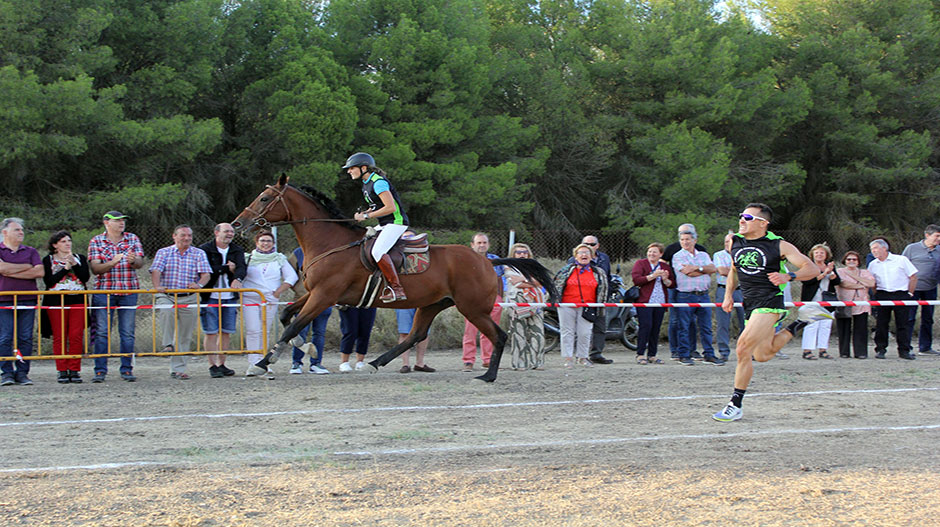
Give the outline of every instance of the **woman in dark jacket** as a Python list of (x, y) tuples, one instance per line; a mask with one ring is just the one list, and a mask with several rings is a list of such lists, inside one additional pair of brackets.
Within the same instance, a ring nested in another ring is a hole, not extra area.
[[(813, 245), (808, 254), (818, 269), (818, 273), (814, 278), (802, 282), (800, 300), (804, 302), (817, 302), (822, 301), (824, 292), (832, 293), (832, 299), (835, 299), (835, 286), (841, 282), (839, 275), (835, 272), (832, 252), (826, 243)], [(823, 319), (812, 322), (804, 328), (802, 338), (803, 358), (809, 360), (817, 360), (812, 351), (817, 348), (819, 358), (828, 359), (832, 358), (827, 351), (832, 325), (832, 319)]]
[[(668, 302), (668, 288), (672, 286), (674, 279), (673, 272), (668, 263), (661, 259), (665, 249), (664, 245), (660, 243), (651, 243), (647, 249), (647, 258), (638, 260), (634, 265), (631, 274), (634, 285), (640, 287), (639, 303), (663, 303)], [(637, 363), (644, 365), (649, 363), (658, 364), (663, 364), (662, 360), (656, 357), (658, 345), (660, 328), (665, 312), (665, 307), (637, 307), (637, 313), (639, 326), (637, 340)]]
[[(566, 265), (555, 275), (554, 284), (560, 294), (562, 303), (589, 303), (604, 302), (607, 297), (608, 277), (604, 270), (592, 263), (596, 253), (592, 247), (582, 243), (573, 249), (574, 262)], [(561, 352), (566, 368), (572, 367), (575, 356), (579, 365), (589, 367), (593, 365), (588, 357), (593, 331), (593, 322), (582, 317), (583, 307), (558, 307)], [(598, 318), (605, 316), (602, 307), (596, 310)]]
[[(53, 336), (53, 355), (81, 355), (83, 351), (83, 337), (86, 325), (86, 296), (78, 294), (43, 295), (43, 306), (51, 309), (46, 309)], [(72, 253), (72, 240), (68, 231), (59, 231), (52, 235), (48, 243), (49, 254), (43, 258), (44, 275), (43, 280), (48, 290), (61, 291), (85, 291), (85, 284), (90, 276), (88, 260), (85, 256)], [(57, 383), (81, 383), (81, 359), (60, 359), (55, 361), (58, 374)]]

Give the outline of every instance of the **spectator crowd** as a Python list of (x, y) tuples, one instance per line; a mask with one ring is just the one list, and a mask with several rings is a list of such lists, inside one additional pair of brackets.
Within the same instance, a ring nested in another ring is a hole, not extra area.
[[(24, 244), (24, 220), (6, 217), (0, 224), (0, 356), (18, 359), (0, 361), (0, 385), (30, 385), (30, 360), (18, 360), (32, 355), (36, 313), (40, 315), (42, 332), (53, 339), (53, 355), (81, 355), (86, 348), (95, 355), (122, 353), (118, 374), (123, 381), (134, 382), (135, 319), (140, 285), (137, 272), (146, 262), (140, 238), (126, 230), (127, 215), (115, 210), (103, 214), (103, 231), (90, 240), (86, 254), (74, 251), (69, 231), (58, 231), (49, 238), (46, 255)], [(241, 315), (247, 350), (261, 350), (262, 336), (277, 320), (279, 298), (289, 289), (303, 296), (303, 252), (298, 248), (289, 256), (276, 252), (273, 233), (262, 230), (254, 236), (255, 247), (249, 251), (233, 242), (235, 231), (228, 223), (219, 223), (209, 242), (194, 247), (192, 228), (182, 224), (173, 229), (172, 244), (157, 250), (149, 267), (160, 328), (157, 350), (182, 353), (170, 357), (169, 375), (176, 380), (190, 379), (186, 352), (191, 352), (196, 323), (201, 324), (207, 354), (210, 378), (222, 378), (236, 374), (225, 362)], [(655, 304), (637, 308), (636, 364), (666, 364), (658, 352), (662, 324), (667, 313), (663, 303), (722, 304), (734, 265), (734, 233), (728, 232), (721, 250), (711, 253), (699, 243), (695, 225), (682, 224), (670, 245), (653, 241), (629, 272), (640, 303)], [(940, 267), (940, 225), (927, 225), (923, 237), (896, 254), (882, 237), (871, 241), (866, 259), (854, 249), (836, 256), (826, 244), (816, 244), (805, 253), (816, 275), (801, 284), (799, 301), (936, 300)], [(837, 308), (802, 327), (802, 358), (808, 360), (830, 359), (829, 338), (835, 332), (839, 358), (867, 359), (872, 342), (875, 359), (887, 358), (892, 317), (897, 356), (910, 361), (918, 355), (940, 355), (932, 346), (934, 306), (860, 306)], [(680, 365), (724, 365), (731, 355), (733, 334), (743, 331), (746, 314), (741, 306), (730, 310), (700, 306), (669, 308), (667, 334), (670, 358)], [(584, 236), (554, 278), (561, 302), (618, 302), (624, 293), (611, 271), (611, 262), (594, 235)], [(557, 311), (562, 364), (567, 368), (612, 364), (603, 354), (612, 309), (558, 307)], [(543, 370), (546, 364), (543, 308), (520, 306), (505, 308), (495, 305), (490, 315), (498, 324), (505, 312), (509, 361), (513, 370)], [(340, 373), (362, 371), (376, 314), (375, 308), (341, 307)], [(292, 373), (330, 374), (323, 362), (327, 321), (333, 309), (326, 309), (293, 339)], [(496, 302), (539, 303), (546, 301), (546, 289), (508, 266), (496, 266), (503, 294)], [(461, 370), (471, 372), (478, 362), (488, 369), (494, 345), (467, 322), (462, 341)], [(81, 358), (56, 359), (57, 383), (83, 383)], [(424, 362), (427, 339), (417, 345), (413, 367), (406, 351), (400, 373), (436, 371)], [(480, 258), (498, 258), (489, 251), (489, 237), (483, 232), (473, 235), (470, 245)], [(410, 332), (415, 310), (395, 310), (400, 342)], [(108, 357), (96, 357), (90, 382), (105, 383), (109, 370)], [(511, 245), (509, 258), (536, 258), (528, 244)], [(37, 311), (39, 278), (47, 290), (62, 294), (45, 294)], [(737, 282), (732, 280), (734, 302), (743, 301)], [(789, 282), (779, 287), (789, 301)], [(244, 288), (259, 291), (263, 294), (231, 291)], [(117, 347), (110, 347), (111, 335), (117, 335)], [(74, 294), (89, 288), (92, 294)], [(249, 364), (261, 358), (249, 356)]]

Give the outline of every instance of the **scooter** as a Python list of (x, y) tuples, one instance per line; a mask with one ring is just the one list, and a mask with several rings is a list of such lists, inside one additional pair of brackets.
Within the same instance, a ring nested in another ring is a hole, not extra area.
[[(637, 350), (638, 321), (635, 308), (631, 306), (605, 307), (607, 326), (604, 340), (619, 340), (628, 350)], [(551, 351), (558, 347), (560, 340), (560, 328), (558, 320), (557, 311), (554, 307), (547, 307), (544, 312), (543, 323), (545, 338), (545, 351)], [(608, 296), (608, 303), (630, 302), (635, 300), (624, 300), (628, 290), (620, 273), (620, 266), (618, 265), (610, 280), (613, 290)]]

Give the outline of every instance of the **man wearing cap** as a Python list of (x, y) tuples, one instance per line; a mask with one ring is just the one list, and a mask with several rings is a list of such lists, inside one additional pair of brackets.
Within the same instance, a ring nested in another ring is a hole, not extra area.
[[(0, 291), (37, 291), (36, 279), (44, 275), (42, 262), (36, 249), (22, 244), (24, 237), (23, 220), (18, 218), (5, 218), (0, 225), (1, 240), (0, 245)], [(24, 357), (32, 354), (33, 332), (35, 313), (34, 309), (23, 309), (14, 311), (13, 306), (36, 306), (36, 295), (22, 295), (15, 298), (11, 295), (1, 295), (0, 305), (6, 308), (0, 310), (0, 356), (12, 357), (16, 348)], [(28, 375), (30, 368), (30, 361), (18, 360), (14, 362), (6, 361), (0, 362), (0, 386), (33, 384)]]
[[(144, 255), (140, 239), (134, 234), (125, 232), (127, 215), (113, 209), (103, 216), (105, 232), (94, 237), (89, 241), (88, 258), (95, 279), (94, 290), (135, 290), (140, 288), (136, 270), (142, 267)], [(119, 352), (123, 354), (133, 354), (135, 341), (135, 325), (137, 293), (105, 293), (92, 295), (96, 327), (94, 346), (94, 354), (109, 354), (110, 330), (113, 326), (116, 313), (120, 339)], [(132, 356), (121, 356), (120, 376), (126, 381), (134, 382)], [(95, 375), (91, 382), (96, 383), (104, 382), (108, 369), (106, 357), (95, 358)]]
[[(181, 305), (197, 304), (198, 298), (196, 292), (167, 293), (167, 289), (200, 289), (209, 281), (212, 271), (205, 252), (200, 248), (192, 246), (192, 229), (187, 225), (179, 225), (174, 229), (173, 238), (174, 244), (158, 250), (149, 269), (152, 277), (153, 286), (157, 292), (154, 303), (161, 308), (158, 316), (161, 322), (163, 352), (189, 351), (196, 322), (197, 314), (197, 307), (177, 307)], [(173, 355), (170, 360), (171, 378), (185, 380), (190, 378), (186, 371), (186, 357), (181, 355)]]

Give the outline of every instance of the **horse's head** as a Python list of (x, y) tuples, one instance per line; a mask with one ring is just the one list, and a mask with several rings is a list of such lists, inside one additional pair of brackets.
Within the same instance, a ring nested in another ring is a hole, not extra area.
[(244, 230), (250, 230), (257, 227), (266, 227), (279, 222), (290, 221), (291, 213), (284, 194), (291, 188), (287, 185), (289, 178), (286, 174), (282, 174), (275, 185), (268, 185), (253, 201), (249, 206), (245, 208), (231, 224), (237, 232)]

